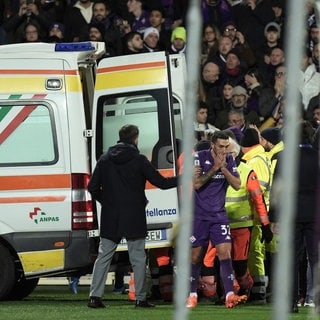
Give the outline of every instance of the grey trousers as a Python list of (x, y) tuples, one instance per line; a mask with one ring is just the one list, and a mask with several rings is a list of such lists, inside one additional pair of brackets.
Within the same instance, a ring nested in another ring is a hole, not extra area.
[[(108, 239), (100, 238), (100, 240), (98, 256), (95, 262), (92, 275), (92, 280), (90, 288), (90, 297), (94, 296), (97, 297), (102, 297), (104, 293), (105, 284), (106, 280), (114, 253), (117, 247), (116, 243)], [(128, 250), (130, 262), (134, 273), (135, 294), (136, 300), (146, 300), (146, 265), (145, 242), (145, 238), (140, 239), (132, 240), (127, 240)]]

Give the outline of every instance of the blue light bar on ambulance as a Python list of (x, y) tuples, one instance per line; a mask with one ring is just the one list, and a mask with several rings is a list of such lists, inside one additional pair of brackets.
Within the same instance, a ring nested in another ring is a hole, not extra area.
[(79, 43), (73, 42), (75, 43), (56, 43), (55, 47), (55, 51), (66, 52), (85, 51), (93, 51), (96, 49), (91, 42), (77, 42)]

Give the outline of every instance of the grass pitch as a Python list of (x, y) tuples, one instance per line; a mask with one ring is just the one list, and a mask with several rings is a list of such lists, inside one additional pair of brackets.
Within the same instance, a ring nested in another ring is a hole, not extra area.
[[(57, 286), (47, 285), (39, 285), (31, 295), (22, 301), (0, 301), (0, 320), (65, 320), (78, 320), (82, 319), (99, 320), (167, 320), (174, 319), (174, 308), (173, 304), (155, 301), (156, 307), (149, 309), (135, 309), (133, 303), (128, 300), (127, 295), (116, 295), (111, 293), (111, 287), (106, 287), (106, 291), (103, 302), (107, 305), (107, 309), (92, 309), (87, 307), (89, 286), (80, 286), (78, 295), (74, 295), (69, 292), (68, 286), (61, 285)], [(256, 306), (248, 304), (238, 306), (234, 309), (226, 309), (224, 305), (215, 305), (211, 302), (207, 301), (201, 301), (196, 309), (190, 310), (188, 319), (180, 319), (184, 320), (272, 320), (272, 305)], [(312, 309), (305, 307), (301, 307), (298, 314), (291, 314), (289, 320), (312, 320), (319, 319), (319, 315), (312, 314)]]

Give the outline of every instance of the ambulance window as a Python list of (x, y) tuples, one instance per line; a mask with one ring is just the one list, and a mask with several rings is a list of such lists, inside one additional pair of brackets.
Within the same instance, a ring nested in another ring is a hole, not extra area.
[[(140, 131), (139, 143), (138, 147), (141, 153), (147, 156), (149, 160), (154, 161), (155, 166), (161, 168), (173, 167), (172, 160), (168, 162), (166, 155), (172, 151), (172, 147), (171, 114), (168, 102), (168, 91), (165, 89), (156, 89), (154, 90), (142, 91), (104, 97), (99, 98), (99, 107), (101, 120), (98, 119), (97, 129), (102, 141), (97, 141), (97, 158), (102, 153), (107, 151), (110, 146), (115, 144), (118, 140), (118, 136), (119, 128), (126, 124), (133, 124), (138, 126)], [(161, 166), (158, 160), (153, 160), (156, 158), (161, 158)], [(161, 152), (164, 155), (158, 156)], [(160, 151), (154, 151), (158, 148)]]
[(26, 166), (44, 164), (54, 164), (57, 160), (57, 151), (55, 145), (55, 134), (51, 112), (45, 105), (12, 105), (10, 106), (0, 106), (0, 166)]
[(151, 158), (151, 152), (153, 145), (155, 145), (158, 139), (158, 126), (157, 105), (157, 101), (151, 96), (129, 96), (119, 97), (114, 100), (106, 100), (104, 106), (104, 113), (105, 115), (103, 123), (103, 127), (104, 131), (103, 136), (104, 137), (103, 144), (103, 151), (107, 151), (108, 147), (116, 143), (118, 139), (118, 132), (120, 127), (126, 124), (134, 124), (138, 126), (140, 131), (139, 148), (140, 152)]

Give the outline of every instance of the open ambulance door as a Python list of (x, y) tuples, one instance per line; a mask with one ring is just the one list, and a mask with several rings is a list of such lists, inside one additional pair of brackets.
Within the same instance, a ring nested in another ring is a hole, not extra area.
[[(171, 85), (170, 68), (175, 66), (165, 52), (158, 52), (103, 59), (98, 65), (95, 91), (93, 115), (93, 125), (94, 133), (92, 149), (92, 168), (94, 168), (97, 160), (111, 146), (117, 143), (119, 128), (126, 124), (133, 124), (138, 126), (140, 131), (139, 140), (139, 151), (149, 159), (162, 175), (173, 176), (177, 174), (177, 161), (182, 135), (182, 102), (181, 93), (173, 93)], [(146, 214), (148, 226), (147, 248), (165, 247), (171, 245), (175, 234), (176, 225), (178, 221), (178, 194), (177, 189), (161, 190), (147, 183), (146, 188), (146, 195), (149, 202), (146, 208)], [(125, 238), (118, 247), (119, 250), (126, 250)]]

